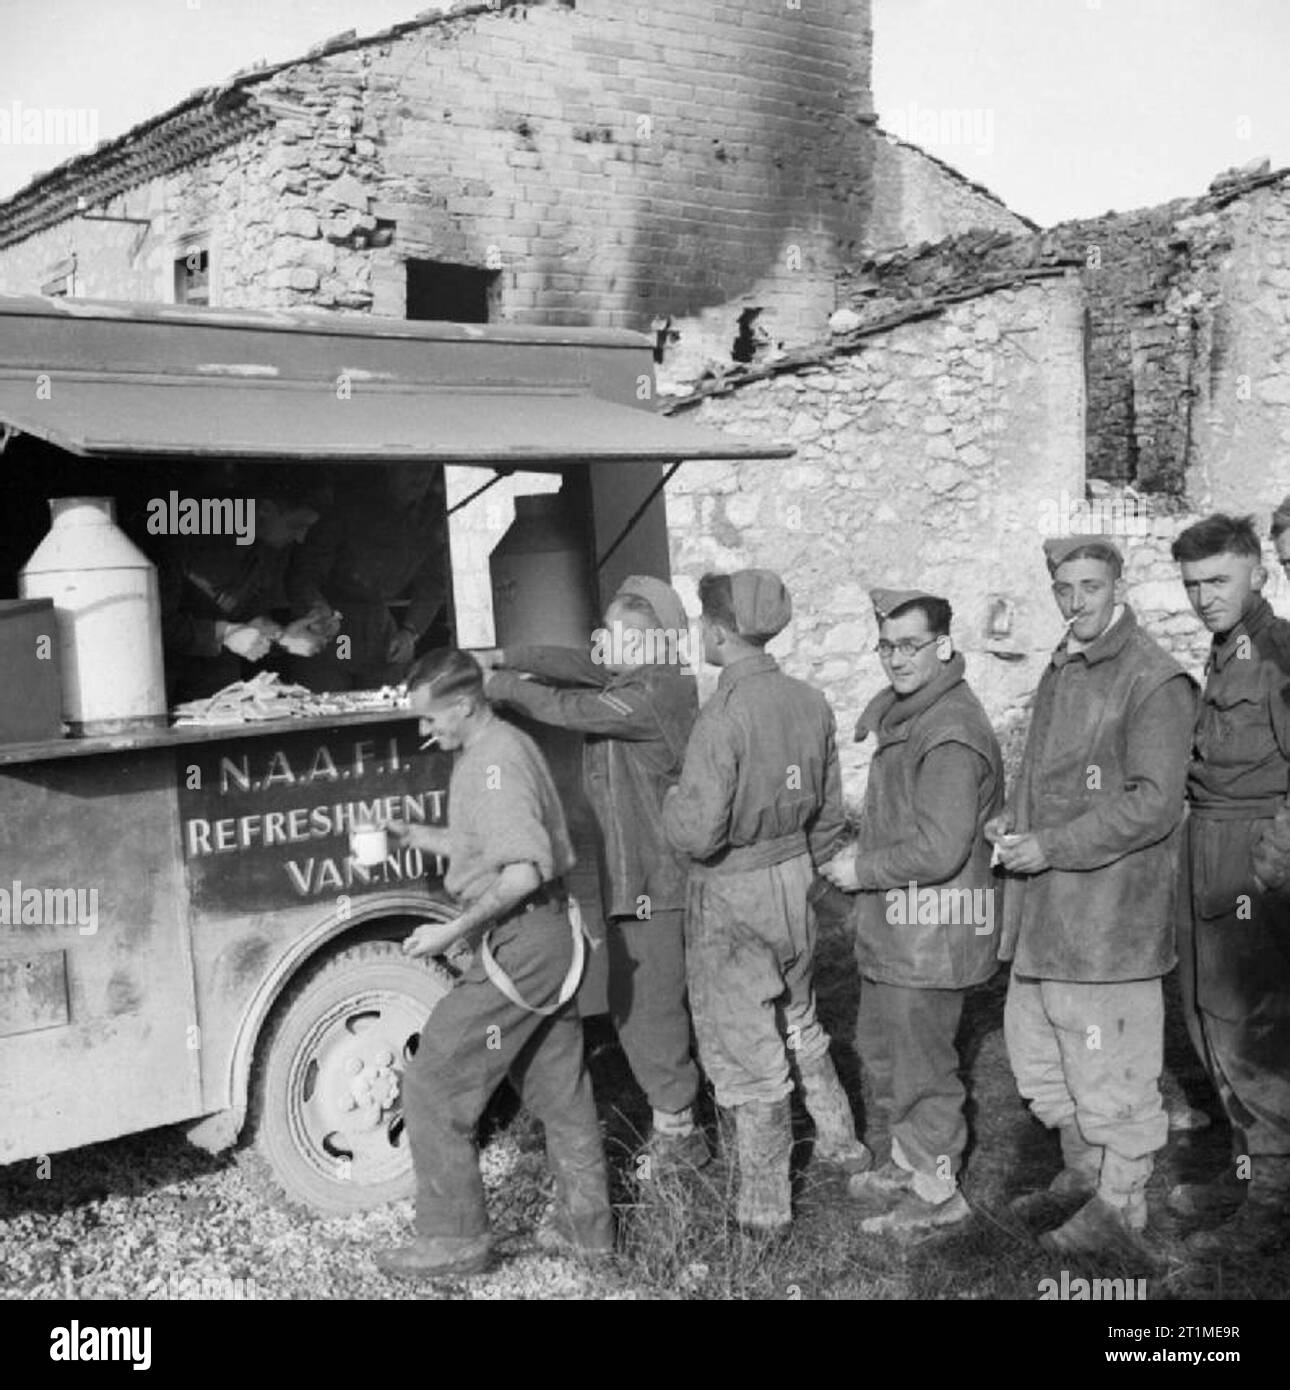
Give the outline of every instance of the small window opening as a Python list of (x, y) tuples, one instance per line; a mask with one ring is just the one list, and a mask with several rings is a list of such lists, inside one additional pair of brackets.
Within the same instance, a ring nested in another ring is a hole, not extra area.
[(499, 272), (462, 265), (422, 260), (407, 260), (406, 265), (406, 317), (411, 320), (425, 320), (464, 323), (488, 323), (499, 280)]

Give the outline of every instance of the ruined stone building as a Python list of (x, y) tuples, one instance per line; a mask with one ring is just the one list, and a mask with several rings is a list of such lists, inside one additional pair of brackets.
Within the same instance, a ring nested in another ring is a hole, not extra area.
[[(1290, 183), (1269, 170), (1227, 180), (1203, 197), (1042, 231), (937, 159), (877, 129), (871, 103), (872, 38), (868, 0), (656, 0), (647, 6), (608, 0), (495, 1), (417, 17), (374, 36), (341, 35), (296, 61), (251, 69), (36, 179), (0, 206), (0, 290), (524, 324), (626, 327), (654, 335), (662, 408), (797, 446), (788, 464), (687, 462), (667, 483), (674, 572), (688, 600), (704, 568), (760, 564), (780, 568), (796, 596), (796, 619), (774, 650), (831, 696), (844, 731), (881, 681), (868, 588), (917, 584), (949, 595), (971, 677), (1001, 725), (1017, 725), (1059, 629), (1039, 546), (1051, 517), (1102, 499), (1128, 506), (1131, 596), (1153, 632), (1195, 667), (1205, 644), (1168, 559), (1168, 542), (1196, 513), (1219, 506), (1266, 513), (1290, 487), (1290, 374)], [(452, 539), (463, 641), (483, 644), (492, 636), (485, 558), (512, 517), (506, 483), (458, 514)], [(845, 748), (848, 794), (859, 795), (866, 752)], [(450, 497), (479, 481), (449, 477)]]
[[(1209, 510), (1253, 511), (1265, 536), (1270, 513), (1290, 487), (1290, 172), (1260, 169), (1221, 178), (1205, 196), (1019, 235), (981, 230), (869, 257), (839, 279), (846, 303), (827, 338), (779, 359), (709, 380), (667, 406), (704, 422), (791, 439), (798, 451), (769, 484), (749, 466), (689, 464), (674, 479), (668, 505), (675, 567), (685, 577), (756, 558), (789, 574), (800, 602), (787, 642), (793, 667), (828, 689), (844, 727), (881, 680), (865, 589), (875, 584), (918, 585), (950, 596), (971, 678), (999, 726), (1019, 736), (1031, 693), (1060, 629), (1042, 557), (1042, 539), (1059, 527), (1110, 530), (1127, 554), (1130, 600), (1151, 633), (1199, 675), (1210, 638), (1190, 610), (1168, 548), (1179, 531)], [(1290, 615), (1290, 589), (1268, 547), (1269, 599)], [(843, 748), (849, 790), (858, 788), (868, 751)]]
[(765, 342), (810, 342), (838, 305), (836, 275), (866, 251), (983, 226), (1020, 232), (1030, 225), (940, 162), (874, 132), (869, 0), (815, 0), (798, 8), (776, 0), (657, 0), (635, 6), (615, 0), (496, 1), (427, 14), (370, 37), (341, 36), (296, 61), (248, 70), (38, 178), (0, 206), (0, 287), (8, 291), (71, 290), (86, 296), (269, 307), (306, 305), (418, 318), (629, 328), (659, 334), (666, 344), (663, 375), (679, 381)]
[[(875, 249), (982, 227), (1020, 233), (1032, 225), (941, 162), (876, 130), (872, 108), (869, 0), (816, 0), (799, 8), (774, 0), (654, 0), (647, 6), (604, 0), (495, 1), (422, 15), (374, 36), (343, 35), (296, 61), (248, 70), (37, 178), (0, 206), (0, 290), (253, 307), (300, 307), (446, 320), (627, 327), (656, 335), (662, 391), (818, 339), (839, 302), (838, 274)], [(454, 563), (464, 640), (488, 641), (491, 625), (484, 559), (512, 518), (507, 482), (454, 518)], [(449, 477), (450, 496), (466, 492), (478, 479)]]

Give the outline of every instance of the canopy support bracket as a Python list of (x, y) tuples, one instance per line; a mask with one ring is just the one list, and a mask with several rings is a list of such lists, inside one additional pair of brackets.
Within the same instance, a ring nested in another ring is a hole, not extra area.
[(501, 468), (496, 471), (494, 476), (449, 508), (447, 514), (451, 515), (460, 510), (505, 478), (512, 476), (515, 470), (510, 468)]
[(639, 506), (615, 539), (596, 562), (596, 570), (601, 570), (635, 527), (681, 466), (684, 460), (678, 460), (673, 463)]

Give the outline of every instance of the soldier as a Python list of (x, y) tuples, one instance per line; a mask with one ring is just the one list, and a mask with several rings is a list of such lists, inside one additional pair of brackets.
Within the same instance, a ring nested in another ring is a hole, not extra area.
[(1290, 728), (1290, 623), (1276, 617), (1260, 592), (1267, 578), (1252, 520), (1217, 513), (1185, 529), (1172, 545), (1189, 602), (1213, 637), (1199, 709), (1187, 786), (1190, 811), (1179, 923), (1180, 979), (1193, 1040), (1221, 1099), (1232, 1130), (1234, 1163), (1215, 1184), (1184, 1184), (1170, 1193), (1170, 1206), (1181, 1215), (1226, 1217), (1215, 1229), (1193, 1232), (1187, 1244), (1194, 1253), (1238, 1255), (1258, 1252), (1283, 1237), (1290, 1214), (1290, 901), (1287, 897), (1284, 852)]
[[(514, 647), (483, 655), (483, 664), (496, 668), (485, 686), (488, 698), (511, 706), (537, 721), (584, 733), (584, 784), (603, 836), (602, 893), (608, 925), (610, 1011), (631, 1068), (653, 1108), (653, 1132), (648, 1147), (656, 1157), (702, 1166), (709, 1158), (706, 1141), (693, 1116), (699, 1073), (691, 1055), (691, 1026), (685, 998), (684, 898), (688, 861), (668, 844), (661, 822), (664, 791), (676, 783), (698, 708), (696, 680), (679, 665), (688, 649), (688, 622), (681, 599), (668, 584), (647, 575), (626, 578), (606, 610), (603, 633), (613, 639), (600, 662), (586, 653), (560, 647)], [(526, 680), (517, 673), (529, 672), (542, 679)]]
[(318, 691), (385, 686), (402, 680), (418, 648), (446, 604), (448, 558), (441, 470), (417, 464), (394, 465), (382, 479), (347, 485), (335, 505), (294, 554), (286, 579), (287, 594), (300, 623), (320, 635), (313, 649), (291, 664), (292, 676)]
[(1013, 1209), (1028, 1222), (1074, 1214), (1039, 1240), (1046, 1248), (1070, 1255), (1143, 1248), (1139, 1238), (1147, 1223), (1145, 1188), (1168, 1130), (1159, 1087), (1163, 1058), (1163, 977), (1175, 964), (1173, 913), (1186, 761), (1194, 703), (1191, 682), (1176, 662), (1142, 631), (1125, 599), (1121, 554), (1108, 537), (1049, 538), (1044, 545), (1056, 602), (1069, 629), (1040, 680), (1021, 768), (1004, 814), (986, 827), (1011, 878), (1005, 887), (1002, 958), (1013, 962), (1005, 1010), (1005, 1040), (1018, 1087), (1038, 1120), (1060, 1131), (1063, 1168), (1046, 1192), (1022, 1197)]
[(1004, 776), (1000, 749), (984, 709), (966, 682), (964, 657), (955, 651), (950, 634), (952, 611), (947, 600), (919, 591), (874, 590), (872, 597), (880, 626), (877, 650), (891, 683), (868, 703), (856, 729), (858, 742), (875, 733), (878, 741), (869, 775), (859, 839), (822, 870), (835, 886), (855, 894), (856, 954), (863, 982), (855, 1044), (874, 1081), (875, 1098), (891, 1123), (890, 1161), (849, 1179), (853, 1197), (898, 1195), (901, 1199), (890, 1211), (864, 1219), (860, 1228), (871, 1233), (905, 1234), (959, 1222), (971, 1214), (956, 1181), (968, 1133), (955, 1039), (967, 989), (990, 978), (998, 968), (993, 877), (984, 826), (1002, 807)]
[(664, 799), (663, 824), (670, 842), (692, 858), (686, 921), (687, 976), (700, 1056), (720, 1105), (734, 1110), (739, 1162), (738, 1222), (748, 1233), (774, 1235), (791, 1222), (791, 1098), (796, 1070), (816, 1131), (816, 1155), (855, 1172), (868, 1167), (872, 1157), (856, 1138), (851, 1108), (828, 1053), (829, 1039), (816, 1018), (812, 974), (817, 922), (807, 899), (816, 867), (837, 853), (844, 831), (834, 720), (826, 699), (810, 686), (784, 675), (764, 647), (791, 620), (790, 598), (777, 574), (748, 569), (731, 575), (707, 574), (700, 580), (705, 659), (722, 668), (716, 691), (700, 712), (688, 746), (680, 782)]
[(507, 1076), (545, 1127), (548, 1159), (558, 1182), (553, 1215), (538, 1233), (539, 1244), (601, 1254), (612, 1251), (613, 1235), (602, 1141), (584, 1060), (581, 1024), (572, 1001), (584, 958), (576, 913), (571, 916), (561, 879), (575, 861), (558, 795), (542, 755), (528, 735), (497, 717), (483, 696), (483, 672), (469, 655), (450, 648), (427, 653), (408, 674), (411, 709), (444, 750), (462, 750), (450, 777), (447, 826), (404, 826), (400, 843), (449, 860), (444, 886), (463, 907), (453, 921), (420, 925), (403, 944), (409, 956), (439, 956), (460, 940), (478, 946), (474, 959), (430, 1015), (403, 1078), (403, 1106), (416, 1180), (416, 1237), (409, 1245), (376, 1253), (377, 1265), (387, 1273), (414, 1277), (480, 1272), (491, 1262), (491, 1242), (475, 1145), (475, 1126), (493, 1093)]
[(228, 535), (166, 537), (158, 553), (160, 607), (168, 692), (171, 703), (209, 695), (240, 679), (267, 658), (275, 644), (297, 640), (302, 624), (282, 625), (274, 615), (287, 606), (284, 578), (294, 549), (303, 541), (320, 517), (316, 499), (308, 493), (284, 491), (255, 499), (255, 541), (245, 546)]

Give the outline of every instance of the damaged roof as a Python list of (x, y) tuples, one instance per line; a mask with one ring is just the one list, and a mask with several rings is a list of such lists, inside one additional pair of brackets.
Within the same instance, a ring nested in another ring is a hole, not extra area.
[(424, 11), (409, 20), (360, 37), (354, 29), (320, 42), (301, 55), (274, 64), (262, 63), (240, 71), (220, 85), (199, 89), (161, 113), (37, 176), (0, 204), (0, 248), (76, 215), (80, 198), (94, 206), (145, 181), (168, 174), (274, 124), (279, 114), (257, 102), (254, 88), (281, 71), (314, 60), (386, 42), (411, 32), (485, 15), (495, 15), (534, 0), (468, 0), (444, 10)]
[(902, 325), (942, 315), (951, 305), (1020, 286), (1031, 281), (1074, 275), (1071, 262), (1061, 260), (1050, 263), (1011, 268), (999, 274), (981, 276), (971, 285), (957, 285), (919, 299), (908, 300), (880, 315), (823, 341), (718, 374), (709, 374), (688, 392), (669, 398), (662, 411), (670, 416), (692, 408), (708, 398), (725, 395), (757, 382), (783, 375), (792, 375), (818, 368), (836, 358), (863, 351), (870, 341)]

